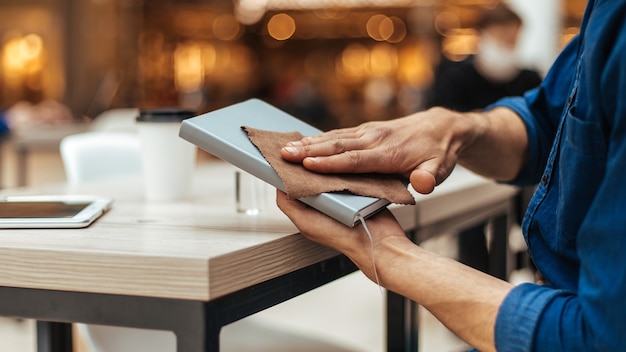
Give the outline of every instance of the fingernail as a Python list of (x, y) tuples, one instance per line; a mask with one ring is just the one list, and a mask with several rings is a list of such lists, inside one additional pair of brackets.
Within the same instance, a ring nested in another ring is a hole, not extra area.
[(288, 142), (287, 145), (289, 146), (298, 147), (303, 145), (301, 141), (294, 141), (292, 142)]
[(317, 163), (320, 159), (317, 157), (307, 157), (306, 160), (311, 163)]
[(298, 148), (297, 148), (290, 146), (285, 146), (287, 147), (282, 148), (286, 151), (291, 154), (297, 154), (298, 152)]

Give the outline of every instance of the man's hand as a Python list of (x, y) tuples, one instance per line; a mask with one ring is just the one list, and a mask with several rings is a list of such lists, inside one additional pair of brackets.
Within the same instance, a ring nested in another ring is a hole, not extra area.
[(449, 176), (457, 162), (471, 170), (486, 177), (504, 181), (513, 179), (518, 173), (526, 159), (527, 139), (525, 125), (516, 113), (506, 108), (498, 108), (482, 113), (459, 113), (442, 108), (434, 108), (393, 120), (364, 123), (357, 127), (334, 130), (318, 135), (291, 142), (281, 149), (281, 156), (289, 161), (301, 163), (309, 170), (322, 173), (377, 173), (400, 174), (409, 178), (412, 186), (418, 193), (428, 194)]
[[(290, 219), (304, 236), (313, 241), (338, 251), (346, 255), (374, 282), (376, 275), (372, 264), (371, 251), (371, 243), (362, 226), (349, 227), (335, 220), (297, 200), (289, 199), (286, 194), (278, 190), (276, 201), (278, 206)], [(410, 244), (403, 230), (391, 213), (385, 209), (366, 221), (372, 235), (372, 239), (375, 248), (380, 247), (381, 242), (398, 240), (405, 241)]]
[(433, 109), (394, 120), (366, 123), (356, 127), (330, 131), (316, 136), (306, 137), (301, 140), (288, 143), (280, 152), (284, 159), (294, 162), (301, 162), (309, 170), (322, 173), (365, 173), (374, 172), (379, 173), (400, 174), (408, 177), (414, 189), (421, 193), (429, 193), (450, 174), (456, 163), (462, 147), (469, 142), (477, 130), (473, 130), (462, 114), (439, 108)]

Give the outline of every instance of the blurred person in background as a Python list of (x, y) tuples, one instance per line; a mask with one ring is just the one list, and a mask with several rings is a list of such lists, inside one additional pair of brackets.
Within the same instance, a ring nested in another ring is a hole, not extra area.
[(481, 109), (503, 97), (521, 95), (526, 91), (537, 86), (541, 81), (541, 77), (536, 71), (521, 67), (516, 56), (516, 50), (519, 36), (522, 26), (522, 19), (506, 5), (502, 4), (494, 8), (484, 11), (476, 24), (476, 29), (478, 34), (476, 54), (468, 56), (464, 61), (456, 62), (443, 59), (437, 70), (434, 83), (429, 93), (428, 107), (440, 106), (463, 112)]
[[(466, 112), (481, 109), (506, 96), (518, 96), (540, 84), (542, 79), (536, 71), (520, 67), (516, 55), (518, 40), (523, 22), (519, 15), (503, 3), (483, 12), (475, 25), (478, 34), (477, 53), (459, 62), (447, 61), (444, 57), (437, 71), (433, 85), (428, 95), (427, 107), (441, 106), (460, 112)], [(489, 253), (485, 230), (486, 224), (481, 224), (458, 233), (458, 259), (463, 263), (485, 272), (489, 271)], [(533, 191), (531, 187), (524, 190), (518, 201), (518, 205), (522, 210)]]

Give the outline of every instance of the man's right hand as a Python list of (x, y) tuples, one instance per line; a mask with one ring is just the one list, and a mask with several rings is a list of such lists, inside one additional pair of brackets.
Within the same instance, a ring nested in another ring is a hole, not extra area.
[(281, 151), (281, 155), (288, 161), (301, 163), (309, 170), (321, 173), (376, 173), (399, 174), (409, 178), (414, 189), (421, 193), (429, 193), (450, 174), (456, 163), (463, 146), (470, 142), (477, 130), (472, 126), (464, 115), (442, 108), (436, 108), (389, 121), (368, 122), (353, 128), (339, 129), (288, 143)]
[(385, 121), (369, 122), (353, 128), (339, 129), (291, 142), (281, 149), (281, 156), (289, 161), (301, 163), (309, 170), (321, 173), (376, 173), (399, 174), (409, 178), (412, 186), (417, 192), (425, 194), (432, 192), (435, 186), (444, 181), (457, 163), (483, 176), (503, 181), (513, 180), (525, 162), (528, 142), (525, 125), (520, 117), (513, 111), (507, 108), (496, 108), (487, 112), (458, 113), (444, 108), (433, 108), (406, 117)]

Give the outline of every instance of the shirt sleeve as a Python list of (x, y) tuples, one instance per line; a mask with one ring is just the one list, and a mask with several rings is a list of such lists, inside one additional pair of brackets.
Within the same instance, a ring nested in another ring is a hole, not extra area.
[(565, 297), (570, 296), (565, 292), (533, 284), (527, 283), (515, 287), (507, 296), (502, 304), (497, 317), (495, 331), (496, 346), (498, 350), (514, 352), (520, 352), (531, 351), (533, 347), (533, 337), (537, 328), (539, 320), (547, 306), (559, 296)]
[(574, 76), (578, 38), (577, 36), (566, 47), (559, 56), (541, 84), (536, 88), (529, 91), (522, 97), (510, 97), (504, 98), (486, 108), (487, 111), (497, 107), (506, 107), (516, 112), (524, 122), (528, 136), (528, 153), (526, 163), (516, 178), (509, 183), (522, 186), (538, 184), (548, 158), (564, 107), (566, 103)]

